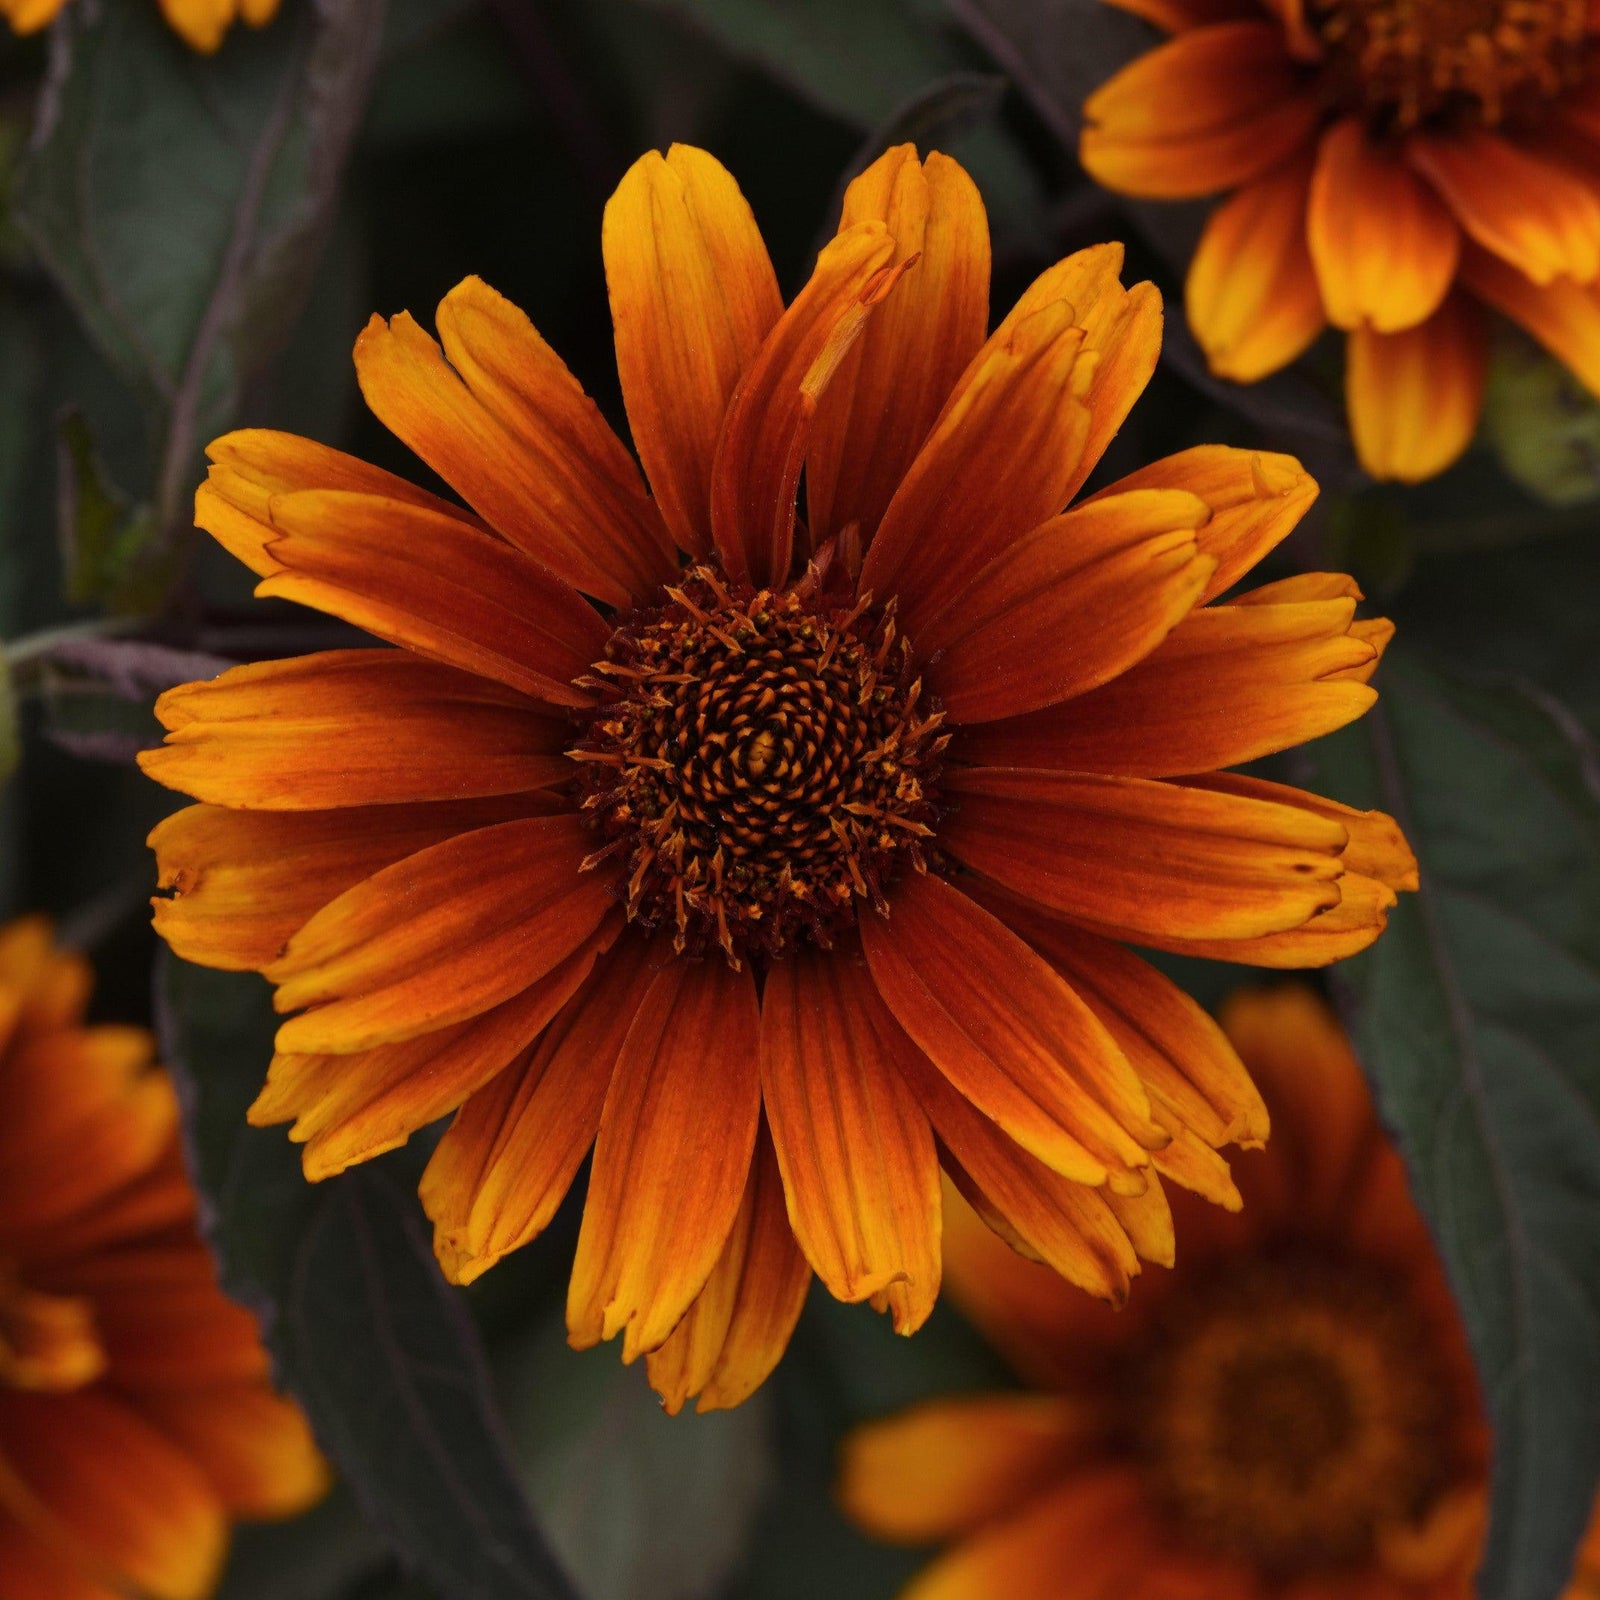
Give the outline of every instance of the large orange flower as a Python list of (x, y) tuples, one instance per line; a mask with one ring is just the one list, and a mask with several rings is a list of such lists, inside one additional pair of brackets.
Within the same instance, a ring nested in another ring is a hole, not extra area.
[[(277, 13), (281, 0), (158, 0), (167, 22), (195, 52), (210, 54), (218, 50), (235, 20), (257, 28), (267, 25)], [(0, 0), (0, 12), (15, 33), (24, 35), (37, 32), (51, 23), (70, 0)]]
[(214, 1588), (233, 1517), (279, 1517), (305, 1508), (324, 1490), (327, 1475), (300, 1411), (269, 1388), (268, 1359), (251, 1316), (224, 1296), (196, 1227), (196, 1201), (182, 1165), (173, 1084), (150, 1060), (151, 1040), (139, 1028), (82, 1025), (90, 978), (82, 958), (52, 950), (45, 923), (32, 918), (0, 929), (0, 1594), (14, 1600), (198, 1600)]
[(1114, 940), (1303, 966), (1368, 945), (1415, 865), (1391, 820), (1215, 770), (1325, 731), (1363, 712), (1388, 625), (1355, 620), (1356, 589), (1336, 575), (1294, 578), (1212, 606), (1296, 521), (1316, 490), (1291, 459), (1199, 448), (1145, 469), (1064, 513), (1144, 384), (1156, 360), (1161, 310), (1151, 286), (1122, 287), (1118, 248), (1090, 249), (1051, 268), (986, 338), (990, 243), (977, 190), (949, 159), (893, 150), (851, 186), (839, 232), (786, 310), (753, 217), (729, 174), (704, 152), (679, 147), (636, 163), (607, 207), (603, 237), (624, 399), (651, 491), (579, 385), (519, 311), (474, 278), (444, 298), (436, 343), (407, 315), (369, 324), (355, 351), (368, 404), (473, 510), (307, 441), (250, 431), (217, 441), (197, 520), (262, 576), (259, 592), (318, 605), (402, 646), (246, 666), (162, 697), (167, 744), (144, 759), (151, 775), (203, 801), (160, 826), (158, 928), (185, 957), (267, 974), (286, 1013), (256, 1121), (292, 1120), (313, 1179), (367, 1158), (459, 1106), (421, 1185), (444, 1269), (467, 1282), (540, 1231), (595, 1148), (567, 1311), (579, 1347), (623, 1332), (672, 1406), (737, 1402), (782, 1353), (813, 1267), (837, 1296), (890, 1308), (902, 1332), (926, 1318), (940, 1285), (940, 1156), (1062, 1272), (1097, 1293), (1120, 1297), (1140, 1259), (1172, 1248), (1162, 1177), (1237, 1204), (1218, 1146), (1266, 1137), (1261, 1100), (1221, 1035), (1180, 992)]
[(859, 1430), (846, 1442), (840, 1491), (846, 1511), (885, 1539), (958, 1541), (908, 1586), (903, 1600), (1101, 1600), (1468, 1600), (1483, 1533), (1489, 1434), (1458, 1315), (1396, 1152), (1378, 1126), (1360, 1071), (1333, 1016), (1307, 987), (1297, 985), (1236, 995), (1221, 1019), (1274, 1109), (1273, 1144), (1235, 1164), (1245, 1211), (1233, 1217), (1173, 1197), (1183, 1241), (1178, 1270), (1142, 1281), (1121, 1314), (1064, 1292), (1057, 1278), (1004, 1247), (966, 1211), (946, 1219), (951, 1292), (1036, 1392), (945, 1398)]
[(1476, 425), (1485, 384), (1485, 304), (1520, 324), (1600, 395), (1600, 90), (1593, 9), (1583, 0), (1110, 0), (1176, 35), (1114, 76), (1087, 100), (1080, 158), (1097, 181), (1126, 193), (1170, 200), (1237, 191), (1211, 215), (1190, 266), (1185, 300), (1190, 322), (1216, 374), (1249, 384), (1295, 359), (1328, 323), (1347, 332), (1346, 389), (1351, 430), (1362, 464), (1377, 477), (1415, 481), (1443, 470), (1466, 448)]

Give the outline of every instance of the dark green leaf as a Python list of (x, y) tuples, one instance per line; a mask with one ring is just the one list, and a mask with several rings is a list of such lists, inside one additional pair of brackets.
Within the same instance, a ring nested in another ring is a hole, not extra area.
[(208, 1204), (207, 1224), (231, 1293), (258, 1310), (284, 1381), (303, 1401), (320, 1438), (376, 1524), (447, 1600), (572, 1600), (575, 1592), (558, 1569), (528, 1508), (493, 1402), (475, 1334), (458, 1294), (443, 1282), (421, 1231), (415, 1194), (370, 1166), (314, 1187), (304, 1181), (296, 1151), (280, 1129), (252, 1130), (244, 1119), (270, 1053), (275, 1021), (266, 987), (253, 977), (210, 972), (173, 960), (166, 966), (159, 1020), (165, 1057), (181, 1081), (196, 1176)]
[(235, 1531), (227, 1567), (215, 1600), (346, 1600), (354, 1586), (387, 1570), (394, 1564), (387, 1546), (364, 1522), (348, 1489), (340, 1486), (318, 1506), (287, 1523), (242, 1526)]
[(1339, 969), (1354, 998), (1355, 1038), (1408, 1160), (1418, 1200), (1432, 1223), (1469, 1329), (1494, 1428), (1493, 1519), (1480, 1591), (1492, 1600), (1550, 1600), (1562, 1587), (1600, 1475), (1600, 769), (1574, 718), (1543, 692), (1453, 678), (1402, 655), (1386, 665), (1381, 706), (1358, 726), (1314, 748), (1321, 787), (1352, 803), (1382, 806), (1399, 817), (1421, 861), (1422, 893), (1405, 897), (1373, 951)]
[(1483, 433), (1508, 473), (1529, 492), (1552, 505), (1567, 505), (1600, 497), (1600, 404), (1561, 364), (1520, 333), (1503, 326), (1496, 329), (1483, 418)]
[(216, 58), (199, 58), (177, 39), (148, 0), (106, 0), (64, 11), (33, 152), (17, 183), (17, 219), (101, 348), (142, 391), (158, 419), (161, 448), (151, 499), (163, 530), (182, 525), (202, 443), (232, 418), (242, 383), (274, 353), (305, 288), (332, 213), (346, 156), (361, 113), (380, 39), (383, 0), (339, 0), (290, 6), (268, 29), (235, 29)]
[(127, 496), (110, 480), (96, 450), (84, 415), (74, 408), (59, 421), (57, 433), (58, 535), (61, 540), (68, 602), (134, 613), (156, 608), (172, 575), (173, 553), (163, 545), (149, 507), (131, 505)]

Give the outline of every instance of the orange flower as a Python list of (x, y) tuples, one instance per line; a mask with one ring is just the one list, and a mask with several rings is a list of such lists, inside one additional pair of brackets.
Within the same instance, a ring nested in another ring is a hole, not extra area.
[(1190, 265), (1185, 299), (1190, 322), (1217, 375), (1249, 384), (1293, 361), (1328, 323), (1347, 332), (1346, 399), (1360, 461), (1376, 477), (1415, 481), (1442, 471), (1467, 447), (1476, 426), (1485, 385), (1485, 305), (1520, 323), (1596, 395), (1600, 391), (1600, 90), (1586, 0), (1200, 0), (1109, 0), (1175, 35), (1106, 82), (1086, 103), (1080, 159), (1097, 181), (1128, 194), (1175, 200), (1235, 191), (1210, 217)]
[(196, 1227), (196, 1202), (181, 1159), (176, 1098), (168, 1076), (150, 1063), (151, 1041), (139, 1028), (82, 1025), (91, 976), (80, 957), (53, 951), (42, 919), (28, 919), (0, 929), (0, 1593), (12, 1600), (198, 1600), (212, 1591), (225, 1553), (230, 1519), (283, 1516), (301, 1510), (322, 1495), (327, 1475), (300, 1411), (269, 1388), (268, 1359), (251, 1316), (224, 1296)]
[(847, 1512), (881, 1538), (957, 1542), (907, 1587), (903, 1600), (1088, 1600), (1107, 1595), (1143, 1600), (1468, 1600), (1484, 1531), (1488, 1430), (1461, 1325), (1427, 1230), (1411, 1200), (1401, 1160), (1378, 1126), (1359, 1068), (1331, 1012), (1307, 987), (1296, 985), (1237, 994), (1221, 1019), (1275, 1112), (1272, 1146), (1235, 1164), (1244, 1213), (1233, 1217), (1173, 1197), (1184, 1248), (1178, 1270), (1143, 1282), (1121, 1315), (1065, 1291), (1053, 1275), (1006, 1249), (966, 1210), (946, 1216), (950, 1292), (1036, 1392), (943, 1398), (855, 1431), (844, 1447), (840, 1493)]
[(1151, 286), (1122, 287), (1118, 248), (1090, 249), (1049, 270), (987, 338), (989, 238), (977, 190), (955, 162), (905, 147), (884, 157), (850, 187), (840, 230), (787, 310), (748, 206), (722, 166), (688, 147), (641, 159), (608, 205), (603, 238), (624, 397), (651, 496), (626, 449), (521, 312), (471, 278), (438, 308), (439, 347), (407, 314), (368, 325), (354, 355), (367, 402), (473, 509), (306, 441), (252, 430), (217, 441), (196, 519), (262, 576), (259, 593), (315, 604), (402, 646), (242, 667), (162, 697), (167, 744), (144, 757), (147, 772), (202, 801), (158, 827), (158, 929), (188, 959), (267, 974), (286, 1020), (255, 1121), (293, 1121), (312, 1179), (340, 1171), (460, 1107), (421, 1184), (444, 1270), (464, 1283), (540, 1232), (595, 1148), (567, 1315), (578, 1347), (622, 1333), (672, 1407), (742, 1400), (782, 1354), (813, 1268), (838, 1297), (889, 1308), (904, 1333), (926, 1318), (940, 1286), (939, 1151), (1063, 1272), (1095, 1293), (1120, 1297), (1140, 1257), (1172, 1247), (1161, 1177), (1237, 1204), (1218, 1146), (1266, 1137), (1260, 1098), (1218, 1032), (1187, 998), (1113, 939), (1292, 966), (1328, 961), (1370, 943), (1415, 866), (1392, 821), (1212, 770), (1336, 727), (1363, 712), (1388, 625), (1358, 620), (1348, 579), (1311, 575), (1206, 606), (1287, 533), (1316, 491), (1293, 460), (1217, 448), (1161, 461), (1065, 513), (1156, 362), (1161, 311)]
[[(258, 29), (271, 21), (279, 9), (280, 0), (158, 0), (168, 24), (197, 52), (210, 54), (219, 49), (226, 34), (236, 20)], [(25, 35), (41, 30), (52, 22), (69, 0), (0, 0), (0, 12), (16, 34)]]

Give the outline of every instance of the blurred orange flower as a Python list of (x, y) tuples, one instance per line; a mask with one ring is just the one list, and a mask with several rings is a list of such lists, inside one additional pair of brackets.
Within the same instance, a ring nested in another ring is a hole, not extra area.
[(1312, 990), (1298, 984), (1236, 994), (1220, 1019), (1274, 1110), (1271, 1146), (1234, 1166), (1245, 1209), (1235, 1217), (1173, 1197), (1182, 1250), (1176, 1271), (1144, 1279), (1121, 1314), (1064, 1291), (1057, 1277), (1006, 1248), (968, 1211), (946, 1217), (950, 1292), (1034, 1392), (940, 1399), (857, 1431), (845, 1444), (840, 1491), (847, 1512), (886, 1539), (957, 1541), (905, 1591), (905, 1600), (992, 1600), (1024, 1594), (1050, 1600), (1177, 1600), (1468, 1600), (1483, 1533), (1489, 1433), (1458, 1315), (1398, 1154), (1379, 1127), (1358, 1065), (1336, 1020)]
[(80, 957), (53, 950), (43, 920), (29, 919), (0, 928), (0, 1592), (10, 1600), (115, 1600), (119, 1595), (194, 1600), (211, 1593), (224, 1558), (231, 1519), (286, 1516), (311, 1504), (326, 1489), (327, 1473), (299, 1409), (271, 1390), (268, 1359), (251, 1316), (224, 1296), (196, 1227), (196, 1201), (182, 1162), (174, 1086), (151, 1061), (151, 1040), (139, 1028), (83, 1025), (91, 974)]
[(940, 1157), (1075, 1283), (1112, 1298), (1172, 1241), (1161, 1176), (1236, 1205), (1219, 1146), (1266, 1137), (1260, 1097), (1210, 1019), (1117, 939), (1271, 965), (1320, 965), (1371, 943), (1416, 865), (1392, 820), (1216, 770), (1317, 735), (1361, 715), (1389, 625), (1355, 618), (1357, 590), (1339, 575), (1297, 577), (1210, 605), (1294, 526), (1316, 489), (1292, 459), (1204, 447), (1147, 467), (1066, 512), (1155, 366), (1161, 309), (1151, 285), (1123, 288), (1118, 247), (1087, 250), (1048, 270), (986, 337), (990, 241), (978, 191), (955, 162), (901, 146), (850, 186), (840, 230), (787, 310), (749, 206), (718, 162), (685, 146), (637, 162), (606, 209), (603, 240), (624, 399), (645, 474), (525, 315), (475, 278), (451, 291), (436, 314), (441, 347), (408, 314), (368, 325), (354, 355), (367, 402), (473, 509), (303, 439), (250, 430), (216, 441), (196, 520), (262, 577), (258, 591), (331, 611), (397, 645), (243, 667), (162, 697), (167, 744), (143, 757), (148, 773), (201, 801), (158, 827), (158, 928), (181, 956), (268, 975), (287, 1019), (253, 1121), (292, 1121), (312, 1179), (367, 1159), (459, 1107), (421, 1184), (444, 1270), (468, 1282), (546, 1227), (592, 1146), (595, 1153), (567, 1308), (578, 1347), (622, 1333), (670, 1404), (733, 1405), (760, 1383), (786, 1346), (813, 1268), (839, 1298), (872, 1301), (908, 1333), (926, 1319), (940, 1287)]
[(1486, 368), (1484, 305), (1516, 321), (1598, 395), (1600, 379), (1600, 76), (1593, 71), (1593, 12), (1583, 0), (1110, 0), (1175, 35), (1110, 79), (1086, 101), (1080, 159), (1099, 183), (1129, 194), (1172, 200), (1235, 191), (1210, 217), (1190, 265), (1185, 299), (1190, 323), (1216, 374), (1246, 384), (1297, 358), (1328, 323), (1346, 332), (1346, 397), (1354, 445), (1372, 475), (1415, 482), (1445, 469), (1469, 444), (1481, 408)]
[[(207, 54), (215, 53), (235, 20), (252, 27), (261, 27), (273, 20), (282, 0), (157, 0), (168, 23), (194, 51)], [(0, 0), (0, 12), (16, 34), (25, 35), (41, 30), (52, 22), (70, 0)]]

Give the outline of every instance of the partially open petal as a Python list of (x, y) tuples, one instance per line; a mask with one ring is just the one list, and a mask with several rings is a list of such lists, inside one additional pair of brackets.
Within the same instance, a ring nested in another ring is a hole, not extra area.
[(937, 1159), (928, 1119), (894, 1064), (896, 1053), (908, 1047), (854, 948), (794, 954), (770, 968), (763, 997), (761, 1059), (763, 1094), (795, 1235), (815, 1271), (836, 1297), (852, 1303), (887, 1294), (898, 1333), (913, 1333), (932, 1311), (940, 1282), (939, 1184)]
[(1357, 118), (1343, 118), (1324, 132), (1317, 157), (1306, 224), (1310, 250), (1329, 320), (1347, 330), (1366, 325), (1384, 334), (1415, 326), (1436, 312), (1452, 284), (1460, 252), (1460, 231), (1453, 216), (1426, 181), (1397, 151), (1370, 138)]
[(1291, 155), (1311, 137), (1318, 120), (1318, 105), (1297, 79), (1278, 25), (1260, 20), (1222, 22), (1185, 32), (1133, 61), (1087, 98), (1079, 157), (1089, 174), (1107, 188), (1151, 198), (1176, 199), (1208, 195), (1249, 182)]
[[(941, 878), (913, 876), (891, 894), (891, 918), (865, 918), (861, 938), (874, 981), (900, 1026), (962, 1094), (1046, 1165), (1077, 1182), (1142, 1190), (1149, 1151), (1167, 1140), (1150, 1119), (1148, 1100), (1118, 1047), (1072, 990), (1010, 930)], [(1004, 1009), (993, 1004), (997, 992), (1010, 997)]]
[(1193, 607), (1216, 566), (1213, 558), (1200, 555), (1194, 531), (1210, 517), (1204, 501), (1184, 492), (1151, 490), (1102, 499), (1062, 514), (1016, 542), (978, 574), (962, 598), (917, 637), (920, 648), (940, 656), (929, 669), (929, 683), (952, 722), (987, 722), (1067, 700), (1110, 680), (1153, 650)]
[(618, 1058), (601, 1121), (567, 1302), (569, 1341), (580, 1349), (624, 1331), (623, 1359), (627, 1362), (662, 1345), (710, 1278), (738, 1215), (746, 1191), (760, 1112), (759, 1010), (753, 977), (714, 958), (696, 966), (679, 960), (658, 973), (638, 1010)]
[(753, 215), (732, 176), (712, 156), (691, 147), (673, 144), (665, 156), (649, 151), (630, 168), (606, 207), (602, 236), (619, 374), (633, 438), (663, 516), (681, 548), (699, 558), (710, 552), (712, 468), (726, 408), (739, 380), (784, 310), (778, 286)]
[(1213, 373), (1240, 383), (1253, 383), (1284, 366), (1304, 352), (1325, 325), (1324, 306), (1306, 239), (1306, 213), (1312, 163), (1308, 149), (1249, 183), (1212, 211), (1192, 256), (1185, 283), (1185, 311)]
[(278, 1049), (287, 1053), (349, 1053), (408, 1038), (484, 1013), (553, 971), (592, 934), (611, 904), (612, 880), (605, 871), (580, 872), (586, 837), (576, 816), (562, 815), (501, 823), (444, 841), (386, 868), (329, 903), (301, 928), (266, 974), (277, 986), (274, 1003), (281, 1012), (310, 1008), (278, 1029)]
[(291, 936), (323, 905), (386, 866), (456, 834), (557, 808), (550, 796), (536, 794), (395, 806), (356, 806), (327, 811), (258, 812), (195, 804), (161, 821), (147, 840), (157, 857), (159, 895), (153, 900), (155, 928), (181, 958), (228, 970), (260, 970), (276, 959)]
[(311, 490), (275, 496), (268, 511), (275, 531), (266, 553), (280, 565), (258, 585), (258, 595), (293, 600), (340, 617), (388, 641), (555, 704), (582, 707), (590, 697), (572, 684), (602, 653), (609, 632), (595, 609), (568, 585), (520, 551), (454, 517), (395, 500), (337, 490)]
[(1205, 772), (1238, 765), (1326, 734), (1362, 715), (1377, 699), (1367, 682), (1393, 629), (1354, 619), (1359, 591), (1346, 580), (1346, 594), (1311, 597), (1261, 595), (1262, 603), (1219, 605), (1193, 611), (1145, 658), (1105, 685), (1062, 706), (972, 730), (963, 740), (963, 757), (976, 764), (1038, 767), (1151, 777)]
[(1139, 489), (1179, 489), (1196, 495), (1209, 506), (1212, 516), (1195, 535), (1202, 552), (1215, 558), (1218, 564), (1203, 592), (1202, 603), (1226, 591), (1270, 552), (1292, 531), (1318, 494), (1318, 486), (1294, 457), (1225, 446), (1197, 446), (1138, 469), (1090, 498), (1088, 503)]
[(1454, 294), (1424, 323), (1397, 333), (1381, 333), (1365, 326), (1350, 333), (1347, 344), (1346, 399), (1352, 436), (1362, 465), (1375, 477), (1413, 483), (1437, 474), (1453, 463), (1470, 444), (1481, 411), (1487, 376), (1487, 341), (1480, 310), (1465, 294)]
[(731, 396), (712, 467), (711, 518), (714, 543), (730, 576), (760, 585), (781, 584), (788, 577), (793, 548), (797, 490), (817, 406), (848, 351), (864, 332), (873, 309), (892, 292), (909, 263), (894, 264), (895, 242), (881, 222), (869, 219), (844, 230), (822, 250), (810, 280), (765, 339)]
[(1487, 130), (1457, 129), (1446, 135), (1416, 134), (1407, 142), (1406, 157), (1440, 194), (1468, 235), (1533, 281), (1544, 286), (1561, 277), (1588, 284), (1600, 271), (1600, 196), (1591, 183), (1559, 161)]
[(915, 258), (915, 266), (874, 314), (863, 334), (845, 357), (817, 409), (806, 467), (808, 521), (816, 544), (854, 523), (863, 546), (870, 544), (880, 518), (958, 379), (984, 340), (988, 318), (990, 253), (986, 214), (976, 186), (959, 164), (936, 151), (920, 162), (913, 144), (891, 148), (850, 184), (844, 198), (841, 232), (864, 220), (881, 220), (895, 242), (895, 264)]
[(470, 1096), (437, 1146), (420, 1183), (420, 1196), (435, 1229), (435, 1252), (451, 1281), (466, 1283), (542, 1232), (554, 1215), (596, 1137), (614, 1065), (643, 998), (655, 976), (649, 944), (630, 937), (600, 959), (583, 989), (565, 1006), (527, 1054)]
[(856, 1428), (843, 1442), (837, 1495), (846, 1515), (879, 1538), (914, 1544), (961, 1536), (1060, 1479), (1075, 1464), (1085, 1440), (1098, 1432), (1083, 1403), (1061, 1395), (996, 1394), (927, 1400), (897, 1415)]
[(667, 1341), (647, 1356), (647, 1374), (669, 1415), (676, 1415), (688, 1398), (696, 1397), (699, 1412), (737, 1407), (765, 1381), (782, 1357), (803, 1308), (812, 1274), (790, 1227), (778, 1163), (766, 1131), (759, 1134), (744, 1199), (722, 1253), (705, 1286)]
[(156, 711), (169, 733), (165, 745), (140, 753), (140, 765), (156, 781), (209, 803), (238, 808), (291, 811), (512, 794), (561, 783), (571, 777), (572, 765), (562, 753), (572, 738), (566, 719), (511, 690), (448, 666), (390, 650), (347, 650), (235, 667), (214, 680), (170, 689), (157, 700)]
[(973, 768), (948, 773), (945, 783), (962, 801), (941, 831), (941, 844), (959, 859), (1015, 893), (1079, 920), (1139, 929), (1145, 938), (1247, 938), (1297, 927), (1337, 903), (1346, 829), (1334, 821), (1284, 804), (1142, 780), (1029, 770)]

